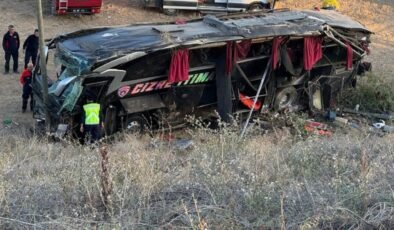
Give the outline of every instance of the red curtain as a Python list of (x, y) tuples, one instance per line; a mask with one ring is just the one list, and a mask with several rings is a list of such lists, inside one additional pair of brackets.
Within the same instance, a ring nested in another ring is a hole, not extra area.
[(234, 60), (237, 61), (246, 57), (250, 50), (251, 44), (251, 40), (244, 40), (239, 43), (236, 43), (235, 41), (236, 47), (236, 48), (234, 52)]
[(322, 58), (323, 54), (322, 49), (322, 45), (323, 39), (319, 37), (305, 37), (304, 40), (304, 69), (308, 71), (312, 69), (313, 65)]
[(353, 50), (350, 44), (348, 43), (346, 43), (347, 49), (347, 63), (346, 67), (348, 71), (349, 70), (353, 68)]
[(188, 80), (189, 70), (189, 53), (188, 49), (180, 49), (174, 52), (173, 52), (170, 66), (169, 73), (168, 82), (171, 83), (175, 83)]
[(233, 68), (234, 61), (235, 62), (246, 57), (250, 50), (251, 44), (251, 40), (244, 40), (238, 43), (234, 41), (235, 42), (227, 42), (226, 51), (226, 75), (230, 74)]
[(275, 37), (273, 40), (271, 55), (272, 55), (272, 67), (274, 71), (278, 66), (279, 60), (279, 49), (280, 45), (284, 39), (283, 37)]
[(229, 75), (231, 72), (233, 68), (233, 43), (232, 41), (228, 41), (226, 47), (226, 66), (225, 71), (226, 75)]

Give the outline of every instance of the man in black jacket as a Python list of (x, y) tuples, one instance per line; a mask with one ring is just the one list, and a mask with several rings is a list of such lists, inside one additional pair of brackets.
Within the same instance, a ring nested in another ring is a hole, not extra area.
[(25, 60), (24, 58), (25, 63), (24, 68), (26, 69), (29, 62), (30, 62), (30, 58), (34, 66), (36, 65), (36, 61), (39, 45), (39, 32), (37, 28), (32, 35), (28, 36), (23, 45), (23, 49), (25, 53)]
[(13, 25), (8, 26), (8, 32), (4, 35), (2, 44), (5, 52), (5, 73), (9, 73), (9, 64), (11, 56), (12, 56), (13, 60), (13, 69), (14, 73), (18, 73), (18, 52), (20, 45), (20, 41), (19, 36), (15, 29)]

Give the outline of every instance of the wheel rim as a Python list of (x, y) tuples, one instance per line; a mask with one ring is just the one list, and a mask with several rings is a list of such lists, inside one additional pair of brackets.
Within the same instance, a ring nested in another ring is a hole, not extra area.
[(251, 12), (255, 12), (263, 10), (262, 9), (262, 7), (258, 5), (252, 5), (250, 9)]
[(285, 94), (279, 101), (279, 107), (281, 108), (285, 106), (289, 103), (290, 99), (290, 94)]
[(127, 124), (126, 129), (128, 133), (137, 133), (141, 132), (142, 126), (140, 122), (136, 121), (132, 121), (128, 123)]
[(288, 88), (281, 89), (277, 94), (275, 98), (274, 106), (276, 110), (282, 110), (292, 106), (297, 99), (297, 92), (295, 88), (293, 87), (286, 87)]

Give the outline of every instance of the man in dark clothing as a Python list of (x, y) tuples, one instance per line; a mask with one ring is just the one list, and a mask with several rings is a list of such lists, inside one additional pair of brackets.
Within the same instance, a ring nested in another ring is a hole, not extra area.
[(22, 109), (23, 114), (26, 110), (27, 104), (30, 97), (30, 110), (34, 109), (33, 108), (32, 91), (31, 81), (32, 83), (32, 75), (33, 65), (34, 64), (30, 63), (26, 66), (28, 67), (23, 71), (21, 76), (20, 79), (20, 83), (21, 83), (23, 87), (22, 100), (23, 98)]
[(18, 74), (18, 52), (20, 45), (20, 41), (19, 36), (15, 29), (13, 25), (8, 26), (8, 32), (4, 35), (2, 44), (5, 52), (5, 73), (9, 73), (9, 64), (11, 56), (12, 56), (13, 60), (13, 71)]
[(34, 32), (34, 34), (28, 36), (23, 45), (23, 49), (25, 53), (25, 63), (24, 68), (26, 69), (28, 64), (30, 61), (30, 59), (34, 66), (36, 65), (36, 61), (39, 45), (39, 32), (37, 28)]

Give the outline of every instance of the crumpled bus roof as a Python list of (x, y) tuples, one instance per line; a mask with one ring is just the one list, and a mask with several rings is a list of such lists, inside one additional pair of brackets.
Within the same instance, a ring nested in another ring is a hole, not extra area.
[(68, 34), (58, 37), (54, 40), (57, 44), (58, 52), (70, 58), (76, 58), (79, 62), (83, 63), (85, 69), (91, 67), (94, 63), (128, 54), (137, 51), (142, 51), (149, 52), (172, 47), (196, 45), (222, 41), (248, 39), (280, 36), (285, 35), (298, 36), (319, 35), (326, 25), (336, 28), (350, 29), (363, 32), (370, 33), (365, 27), (358, 22), (333, 10), (311, 11), (312, 10), (296, 11), (285, 10), (266, 13), (245, 13), (219, 17), (209, 15), (199, 19), (188, 21), (184, 24), (168, 23), (142, 24), (119, 27), (111, 27), (83, 30)]

